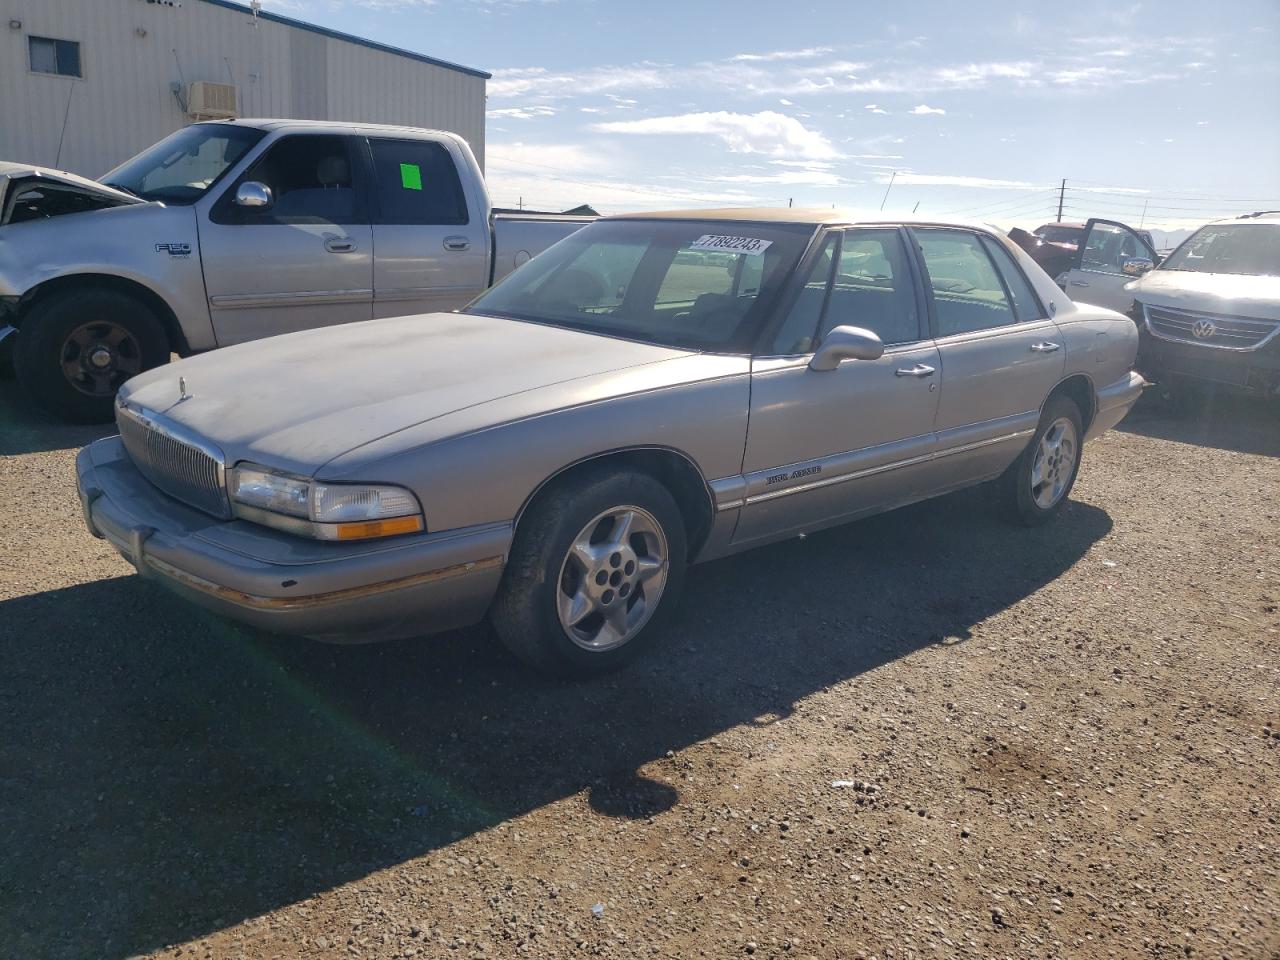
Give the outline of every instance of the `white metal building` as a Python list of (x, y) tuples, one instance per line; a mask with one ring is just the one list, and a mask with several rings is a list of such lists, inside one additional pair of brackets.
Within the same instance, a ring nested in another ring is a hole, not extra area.
[(0, 159), (51, 166), (95, 177), (186, 123), (229, 116), (294, 118), (393, 123), (453, 131), (466, 139), (483, 165), (486, 73), (340, 33), (225, 0), (0, 0)]

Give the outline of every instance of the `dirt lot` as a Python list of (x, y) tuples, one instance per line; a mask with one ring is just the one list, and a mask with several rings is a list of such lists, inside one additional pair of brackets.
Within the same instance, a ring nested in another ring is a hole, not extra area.
[(972, 492), (693, 570), (677, 626), (657, 655), (606, 681), (554, 687), (517, 668), (480, 630), (390, 647), (333, 648), (253, 633), (196, 610), (147, 583), (82, 527), (72, 481), (75, 446), (105, 431), (55, 426), (19, 412), (5, 383), (0, 408), (0, 955), (16, 957), (569, 957), (1278, 957), (1280, 948), (1280, 429), (1273, 413), (1234, 403), (1187, 418), (1150, 404), (1088, 451), (1074, 501), (1055, 525), (1031, 532), (1001, 525)]

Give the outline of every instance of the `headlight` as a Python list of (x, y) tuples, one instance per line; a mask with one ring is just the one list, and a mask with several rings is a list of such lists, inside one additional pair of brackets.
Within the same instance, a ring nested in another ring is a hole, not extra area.
[(233, 511), (237, 516), (296, 534), (317, 539), (344, 540), (366, 539), (420, 531), (426, 529), (421, 508), (413, 493), (405, 489), (388, 485), (343, 484), (324, 483), (291, 476), (250, 464), (243, 464), (228, 471), (227, 480)]

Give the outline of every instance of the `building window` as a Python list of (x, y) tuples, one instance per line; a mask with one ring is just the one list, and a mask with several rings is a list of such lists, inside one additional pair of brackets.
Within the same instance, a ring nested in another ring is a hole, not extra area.
[(39, 37), (28, 36), (30, 68), (32, 72), (74, 77), (82, 77), (80, 50), (80, 42)]

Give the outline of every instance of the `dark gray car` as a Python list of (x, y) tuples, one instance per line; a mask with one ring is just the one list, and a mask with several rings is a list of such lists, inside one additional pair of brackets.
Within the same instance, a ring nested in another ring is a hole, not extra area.
[(558, 673), (600, 670), (634, 654), (671, 611), (688, 565), (987, 481), (997, 482), (1008, 513), (1026, 523), (1044, 523), (1060, 510), (1072, 487), (1084, 443), (1121, 420), (1144, 385), (1131, 370), (1138, 338), (1132, 321), (1106, 309), (1073, 304), (1029, 258), (997, 232), (970, 225), (864, 220), (828, 211), (730, 210), (654, 214), (601, 220), (552, 247), (460, 312), (390, 319), (291, 334), (179, 362), (132, 379), (118, 396), (120, 435), (83, 449), (77, 466), (86, 521), (147, 575), (204, 605), (263, 628), (346, 642), (426, 634), (491, 618), (506, 644), (528, 661)]

